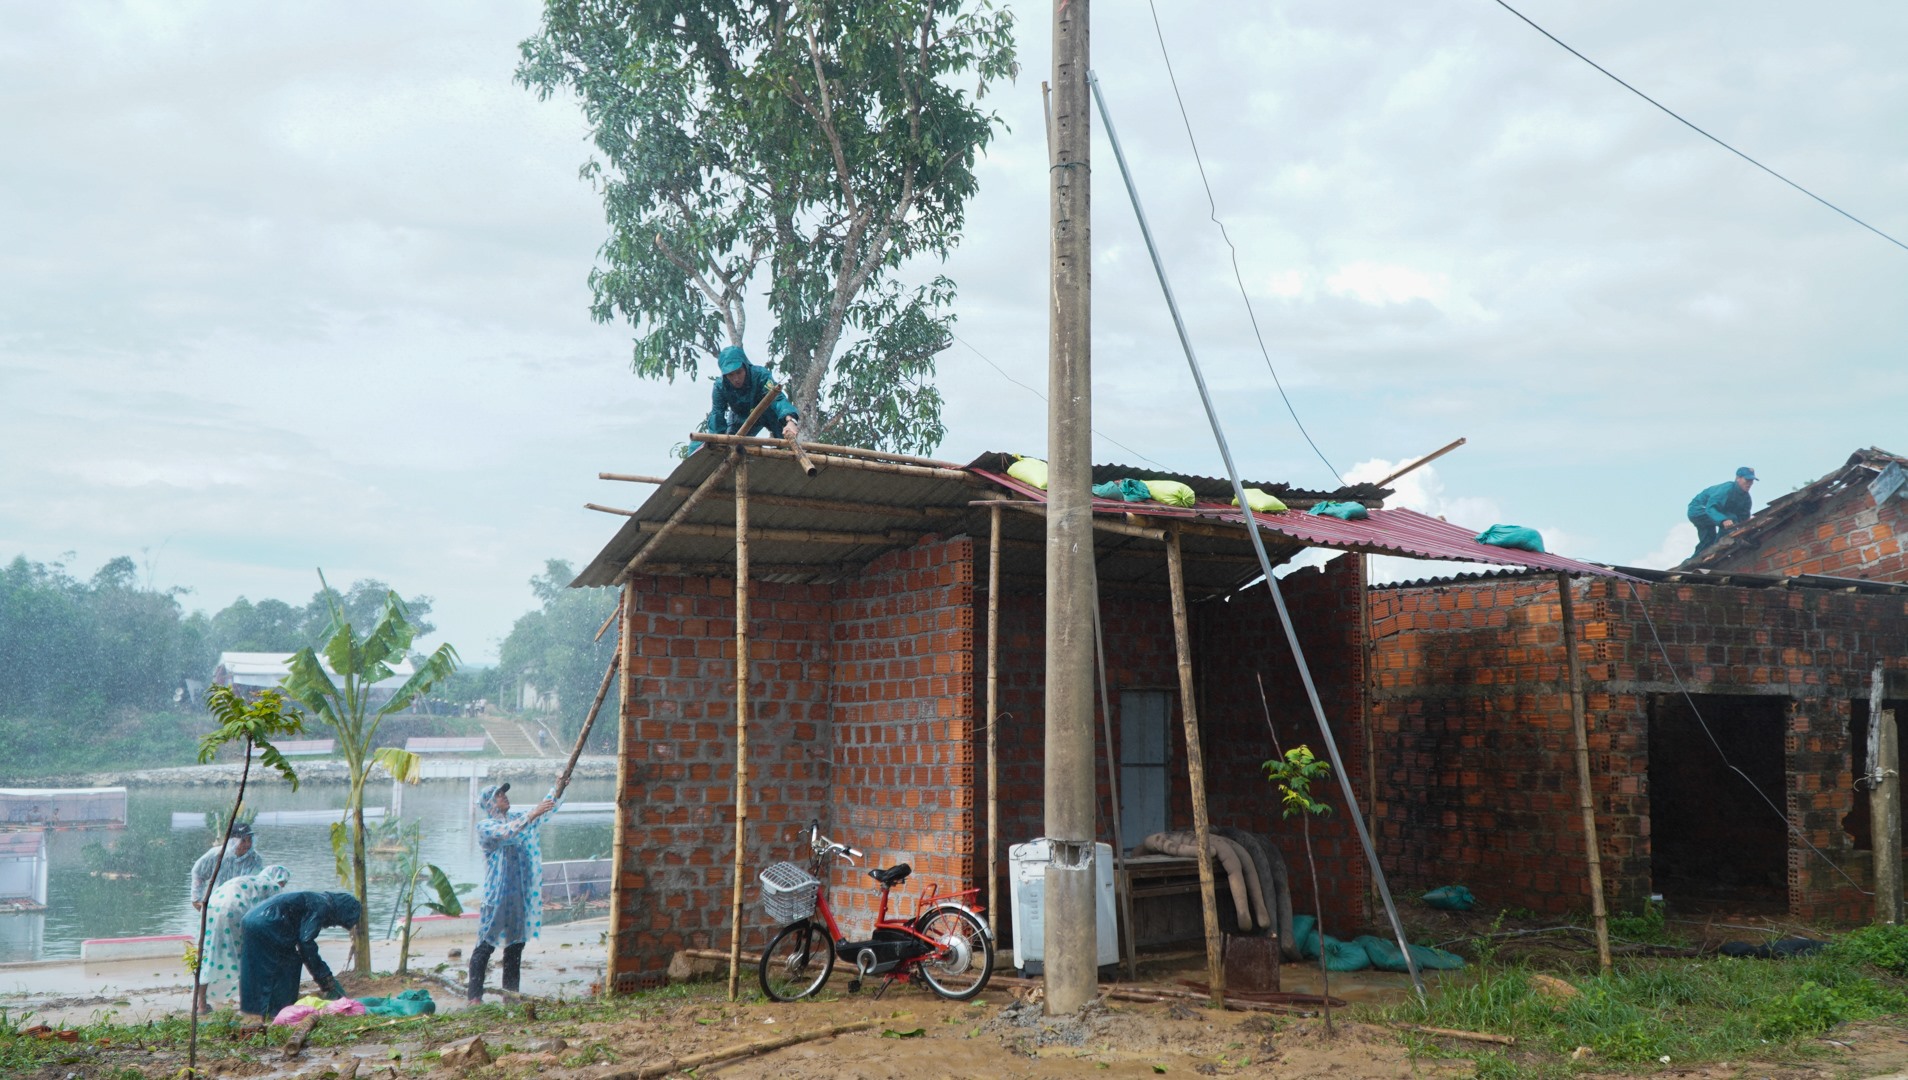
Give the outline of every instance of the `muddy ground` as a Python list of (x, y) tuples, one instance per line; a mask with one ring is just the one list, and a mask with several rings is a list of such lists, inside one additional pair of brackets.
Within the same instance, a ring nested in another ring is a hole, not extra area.
[[(867, 1020), (873, 1027), (697, 1069), (695, 1077), (857, 1080), (948, 1077), (1020, 1078), (1202, 1076), (1381, 1078), (1472, 1076), (1475, 1066), (1454, 1054), (1475, 1044), (1408, 1038), (1386, 1027), (1340, 1019), (1329, 1038), (1321, 1020), (1259, 1013), (1220, 1013), (1190, 1004), (1095, 1003), (1077, 1017), (1047, 1018), (1041, 1006), (992, 989), (974, 1004), (950, 1003), (913, 988), (897, 987), (882, 999), (838, 994), (799, 1004), (727, 1004), (719, 987), (704, 986), (622, 1008), (581, 1010), (548, 1003), (499, 1005), (431, 1022), (330, 1022), (300, 1054), (285, 1056), (283, 1028), (246, 1043), (216, 1022), (206, 1029), (202, 1064), (209, 1076), (265, 1080), (408, 1077), (607, 1079), (690, 1061), (704, 1052)], [(1672, 1064), (1639, 1074), (1713, 1080), (1756, 1077), (1821, 1080), (1908, 1074), (1908, 1027), (1873, 1022), (1836, 1029), (1790, 1062), (1717, 1064), (1685, 1069)], [(185, 1056), (171, 1047), (76, 1045), (74, 1057), (33, 1074), (33, 1080), (76, 1080), (81, 1077), (158, 1078), (176, 1076)], [(449, 1064), (444, 1056), (473, 1034), (483, 1041), (491, 1063)]]

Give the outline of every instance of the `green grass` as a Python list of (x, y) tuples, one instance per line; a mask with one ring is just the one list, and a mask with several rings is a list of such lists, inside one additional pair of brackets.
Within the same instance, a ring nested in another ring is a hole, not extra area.
[(128, 713), (104, 720), (60, 722), (38, 717), (0, 717), (0, 781), (13, 782), (97, 772), (189, 765), (196, 762), (198, 739), (213, 728), (204, 713)]
[[(1781, 1057), (1807, 1053), (1803, 1043), (1841, 1023), (1908, 1011), (1908, 986), (1879, 968), (1908, 969), (1908, 933), (1892, 927), (1884, 934), (1857, 932), (1816, 956), (1774, 961), (1726, 958), (1623, 961), (1609, 975), (1571, 980), (1582, 993), (1563, 1003), (1537, 994), (1528, 968), (1482, 966), (1463, 981), (1448, 981), (1425, 1006), (1415, 1002), (1379, 1011), (1382, 1020), (1516, 1036), (1517, 1047), (1501, 1051), (1446, 1045), (1444, 1050), (1473, 1058), (1480, 1077), (1562, 1077), (1576, 1071), (1656, 1064)], [(1573, 1064), (1568, 1057), (1578, 1047), (1589, 1047), (1590, 1058)]]

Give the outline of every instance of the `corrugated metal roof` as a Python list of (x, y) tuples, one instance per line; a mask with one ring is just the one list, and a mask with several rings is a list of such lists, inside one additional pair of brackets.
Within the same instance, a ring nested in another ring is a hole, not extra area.
[[(967, 474), (958, 478), (826, 466), (810, 478), (791, 460), (751, 455), (749, 467), (751, 576), (770, 581), (804, 582), (838, 580), (887, 550), (914, 545), (924, 535), (972, 536), (984, 551), (989, 538), (988, 508), (971, 504), (1007, 492), (1024, 504), (1045, 504), (1045, 494), (1004, 475), (1013, 455), (989, 453), (965, 467), (949, 463), (936, 467)], [(1565, 558), (1480, 545), (1467, 529), (1407, 510), (1376, 509), (1367, 520), (1352, 522), (1298, 512), (1255, 516), (1275, 565), (1311, 547), (1611, 575), (1608, 568)], [(685, 460), (638, 508), (572, 584), (578, 587), (613, 585), (636, 554), (654, 546), (650, 538), (721, 463), (725, 455), (708, 449)], [(732, 575), (735, 555), (733, 480), (692, 509), (683, 522), (702, 529), (672, 531), (646, 559), (645, 572)], [(1159, 504), (1094, 500), (1095, 514), (1157, 526), (1170, 519), (1241, 523), (1240, 511), (1218, 501), (1232, 498), (1229, 480), (1102, 464), (1094, 468), (1095, 483), (1126, 477), (1179, 480), (1210, 501), (1188, 510)], [(1182, 540), (1187, 588), (1195, 597), (1230, 591), (1260, 576), (1246, 531), (1212, 529), (1186, 534)], [(1164, 550), (1153, 540), (1096, 530), (1096, 561), (1103, 585), (1164, 586)], [(1038, 580), (1045, 573), (1045, 529), (1041, 515), (1024, 508), (1003, 513), (1002, 571), (1009, 579)], [(1252, 484), (1300, 507), (1328, 498), (1377, 504), (1387, 492), (1370, 484), (1325, 492), (1257, 481)], [(802, 537), (803, 533), (830, 533), (826, 539)]]

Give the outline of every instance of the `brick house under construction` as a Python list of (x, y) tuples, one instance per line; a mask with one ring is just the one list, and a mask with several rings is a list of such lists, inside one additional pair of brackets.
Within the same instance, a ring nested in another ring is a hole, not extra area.
[[(1799, 918), (1855, 922), (1872, 916), (1873, 855), (1865, 774), (1875, 665), (1884, 663), (1883, 708), (1900, 709), (1908, 695), (1908, 570), (1898, 540), (1908, 518), (1899, 457), (1870, 449), (1810, 486), (1776, 500), (1711, 549), (1670, 572), (1617, 568), (1629, 577), (1575, 580), (1602, 871), (1611, 905), (1630, 908), (1657, 892), (1675, 909), (1784, 912)], [(1403, 885), (1464, 881), (1488, 904), (1562, 913), (1588, 907), (1587, 862), (1571, 769), (1570, 706), (1561, 682), (1565, 661), (1557, 584), (1552, 577), (1495, 574), (1373, 587), (1370, 598), (1370, 696), (1376, 828), (1384, 865)]]
[[(987, 454), (966, 467), (903, 455), (698, 435), (709, 443), (661, 482), (574, 584), (622, 587), (620, 767), (611, 932), (611, 990), (625, 990), (660, 977), (676, 949), (728, 947), (733, 884), (744, 882), (744, 948), (759, 947), (770, 929), (755, 905), (755, 872), (796, 853), (797, 834), (812, 818), (883, 865), (911, 861), (916, 883), (1000, 890), (992, 905), (1007, 940), (1005, 848), (1043, 833), (1044, 494), (1006, 476), (1008, 456)], [(1283, 823), (1260, 766), (1274, 747), (1319, 740), (1310, 707), (1226, 481), (1180, 475), (1201, 500), (1193, 509), (1095, 500), (1096, 555), (1109, 708), (1100, 745), (1101, 839), (1110, 841), (1116, 814), (1127, 838), (1190, 825), (1193, 794), (1185, 731), (1195, 725), (1211, 822), (1273, 835), (1297, 859), (1296, 826)], [(1303, 513), (1327, 494), (1259, 483), (1293, 510), (1256, 518), (1275, 562), (1319, 546), (1352, 553), (1281, 579), (1285, 598), (1354, 789), (1363, 797), (1394, 765), (1372, 768), (1367, 671), (1373, 656), (1362, 551), (1483, 562), (1543, 571), (1607, 575), (1609, 571), (1555, 556), (1479, 546), (1466, 529), (1380, 503), (1385, 492), (1367, 485), (1328, 494), (1374, 506), (1369, 519), (1351, 522)], [(1313, 826), (1332, 926), (1365, 924), (1369, 874), (1344, 814)], [(874, 894), (859, 871), (841, 867), (832, 891), (836, 907), (853, 925), (865, 924)], [(736, 860), (738, 756), (745, 769), (741, 859)], [(1156, 472), (1101, 465), (1094, 483)], [(1111, 806), (1108, 766), (1121, 778), (1120, 807)], [(1191, 653), (1190, 695), (1177, 660), (1182, 646)], [(746, 714), (746, 752), (738, 755), (737, 713)], [(736, 657), (746, 648), (749, 678), (737, 680)], [(1169, 574), (1168, 548), (1179, 550), (1181, 571)], [(1000, 826), (989, 836), (990, 795)]]

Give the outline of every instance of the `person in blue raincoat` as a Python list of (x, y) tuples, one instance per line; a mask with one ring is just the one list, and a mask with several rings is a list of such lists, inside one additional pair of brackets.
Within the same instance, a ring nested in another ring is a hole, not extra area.
[(318, 951), (317, 935), (327, 927), (354, 928), (361, 917), (361, 906), (352, 895), (341, 892), (285, 891), (260, 901), (242, 920), (242, 944), (240, 958), (240, 1011), (269, 1020), (299, 997), (300, 969), (308, 970), (323, 996), (334, 999), (344, 996), (343, 989)]
[(1693, 554), (1700, 553), (1717, 540), (1722, 531), (1736, 527), (1750, 516), (1752, 508), (1750, 489), (1757, 477), (1753, 468), (1745, 466), (1737, 469), (1733, 481), (1705, 488), (1690, 501), (1687, 508), (1688, 518), (1698, 531), (1698, 541)]
[(706, 424), (707, 432), (718, 434), (754, 435), (757, 431), (779, 432), (782, 439), (794, 438), (798, 430), (799, 415), (784, 393), (768, 408), (751, 431), (739, 430), (772, 382), (768, 369), (750, 363), (743, 349), (738, 346), (728, 346), (719, 353), (718, 364), (721, 373), (712, 386), (712, 405)]
[(542, 900), (541, 894), (540, 819), (557, 807), (554, 794), (547, 796), (528, 812), (510, 810), (509, 783), (488, 786), (479, 793), (478, 844), (485, 857), (485, 875), (478, 940), (469, 959), (467, 998), (471, 1004), (480, 1004), (489, 960), (498, 947), (502, 948), (501, 987), (508, 992), (519, 991), (521, 956), (526, 942), (540, 931)]

